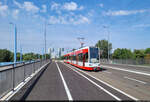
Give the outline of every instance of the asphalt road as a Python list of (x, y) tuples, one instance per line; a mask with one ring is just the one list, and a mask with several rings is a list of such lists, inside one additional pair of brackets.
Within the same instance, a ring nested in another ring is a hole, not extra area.
[(120, 68), (130, 70), (138, 71), (148, 73), (150, 73), (150, 67), (146, 66), (130, 65), (129, 65), (121, 64), (123, 65), (115, 64), (101, 64), (104, 66), (108, 66)]
[[(75, 67), (68, 64), (65, 64), (61, 62), (55, 62), (53, 61), (47, 68), (40, 72), (38, 76), (34, 78), (33, 77), (32, 83), (26, 85), (26, 88), (21, 88), (20, 93), (15, 95), (11, 100), (16, 100), (14, 99), (21, 100), (72, 100), (138, 100), (136, 99), (145, 100), (150, 100), (150, 91), (149, 93), (150, 87), (150, 78), (147, 76), (134, 73), (106, 68), (105, 68), (101, 71), (96, 72), (90, 71), (81, 70)], [(26, 91), (24, 90), (29, 90), (28, 92), (22, 93), (21, 92)], [(24, 95), (20, 95), (20, 94), (26, 94)], [(33, 84), (35, 85), (30, 85)]]

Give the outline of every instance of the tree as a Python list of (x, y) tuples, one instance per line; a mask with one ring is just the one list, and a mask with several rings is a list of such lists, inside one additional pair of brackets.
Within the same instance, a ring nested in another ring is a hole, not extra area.
[(112, 56), (114, 59), (132, 59), (133, 57), (133, 52), (132, 54), (131, 50), (124, 48), (123, 49), (117, 48), (114, 52)]
[(135, 49), (133, 53), (134, 55), (134, 59), (144, 58), (145, 54), (144, 55), (145, 51), (146, 50), (139, 50)]
[(27, 53), (23, 55), (23, 60), (28, 61), (29, 60), (33, 60), (37, 59), (36, 54), (35, 54), (31, 52), (32, 53)]
[(145, 54), (150, 54), (150, 48), (148, 48), (145, 50)]
[(121, 58), (120, 55), (121, 57), (121, 52), (122, 52), (120, 48), (117, 48), (114, 52), (112, 56), (114, 59), (120, 59)]
[[(99, 48), (100, 48), (101, 53), (100, 57), (103, 58), (108, 58), (108, 41), (106, 40), (99, 40), (96, 44), (95, 46)], [(109, 43), (109, 52), (111, 56), (111, 53), (110, 53), (112, 49), (112, 43)]]
[(46, 58), (49, 59), (50, 58), (50, 54), (46, 54)]
[(17, 53), (17, 61), (20, 61), (20, 53)]
[(0, 62), (8, 62), (12, 61), (11, 57), (12, 58), (11, 56), (12, 52), (6, 49), (0, 49)]
[(150, 48), (147, 48), (145, 51), (145, 58), (146, 64), (150, 64)]

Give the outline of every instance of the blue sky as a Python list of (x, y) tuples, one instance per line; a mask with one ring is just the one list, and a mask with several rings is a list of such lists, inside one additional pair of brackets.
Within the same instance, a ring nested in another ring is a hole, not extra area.
[[(47, 26), (47, 48), (53, 48), (58, 49), (59, 47), (63, 47), (67, 49), (78, 48), (80, 44), (76, 37), (84, 37), (85, 46), (90, 46), (94, 45), (99, 40), (103, 39), (107, 39), (108, 31), (110, 32), (110, 41), (113, 45), (113, 49), (120, 48), (128, 48), (132, 50), (135, 49), (144, 49), (150, 47), (150, 5), (150, 0), (0, 0), (0, 48), (6, 48), (13, 51), (14, 31), (14, 27), (8, 23), (12, 22), (16, 24), (18, 29), (18, 52), (21, 45), (24, 53), (29, 52), (33, 52), (42, 53), (44, 45), (44, 21), (52, 25)], [(107, 25), (107, 28), (102, 27)]]

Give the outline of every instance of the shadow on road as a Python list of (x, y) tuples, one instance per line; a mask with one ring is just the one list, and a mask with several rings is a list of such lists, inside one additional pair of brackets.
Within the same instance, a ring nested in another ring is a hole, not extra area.
[(101, 67), (100, 70), (95, 70), (97, 71), (91, 70), (87, 70), (79, 68), (73, 65), (70, 65), (84, 71), (91, 72), (100, 72), (108, 70), (106, 69)]
[[(40, 72), (40, 73), (36, 79), (26, 91), (23, 96), (22, 96), (20, 100), (24, 100), (22, 101), (26, 100), (26, 99), (36, 84), (40, 78), (46, 70), (49, 64), (41, 71), (43, 72)], [(51, 65), (51, 62), (50, 63)]]

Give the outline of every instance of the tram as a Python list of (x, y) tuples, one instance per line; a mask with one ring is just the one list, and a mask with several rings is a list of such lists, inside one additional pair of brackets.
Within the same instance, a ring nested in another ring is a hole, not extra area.
[(64, 62), (72, 65), (85, 70), (92, 70), (96, 71), (100, 70), (99, 55), (99, 49), (95, 47), (93, 47), (87, 46), (89, 47), (84, 47), (77, 50), (71, 52), (64, 55)]

